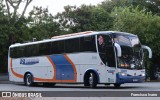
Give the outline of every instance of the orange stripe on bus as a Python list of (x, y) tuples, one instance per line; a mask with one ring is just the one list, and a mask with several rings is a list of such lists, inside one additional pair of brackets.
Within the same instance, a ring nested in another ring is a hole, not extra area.
[(10, 65), (11, 71), (13, 75), (19, 78), (24, 78), (24, 76), (15, 72), (12, 67), (12, 58), (10, 61)]

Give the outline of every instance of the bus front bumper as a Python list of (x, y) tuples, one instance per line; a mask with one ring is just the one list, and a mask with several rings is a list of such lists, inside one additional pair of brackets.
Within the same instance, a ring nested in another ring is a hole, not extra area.
[(140, 83), (145, 81), (145, 76), (124, 76), (117, 74), (116, 77), (116, 83), (120, 84), (129, 83)]

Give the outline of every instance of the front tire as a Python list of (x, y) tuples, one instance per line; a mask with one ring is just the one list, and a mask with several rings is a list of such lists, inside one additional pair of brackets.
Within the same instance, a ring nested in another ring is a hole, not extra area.
[(33, 86), (34, 82), (33, 83), (33, 78), (32, 74), (28, 73), (27, 73), (24, 78), (24, 82), (26, 86)]
[(89, 86), (91, 88), (95, 88), (97, 86), (98, 82), (98, 80), (96, 74), (93, 72), (89, 72), (85, 77), (84, 82), (84, 86)]

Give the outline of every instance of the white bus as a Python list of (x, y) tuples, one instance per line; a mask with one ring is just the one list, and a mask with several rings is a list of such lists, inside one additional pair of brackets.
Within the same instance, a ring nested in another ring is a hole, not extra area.
[(24, 82), (28, 87), (36, 83), (50, 84), (61, 83), (83, 83), (84, 86), (95, 87), (99, 84), (114, 84), (115, 87), (119, 87), (121, 84), (128, 83), (134, 83), (143, 82), (145, 79), (145, 68), (143, 62), (143, 48), (147, 49), (149, 53), (149, 58), (153, 57), (152, 56), (152, 52), (150, 48), (146, 46), (142, 46), (139, 40), (137, 35), (130, 34), (130, 33), (111, 31), (87, 31), (83, 32), (58, 36), (53, 37), (50, 39), (40, 41), (36, 41), (27, 43), (18, 43), (14, 44), (9, 47), (8, 60), (8, 64), (9, 80), (15, 82)]

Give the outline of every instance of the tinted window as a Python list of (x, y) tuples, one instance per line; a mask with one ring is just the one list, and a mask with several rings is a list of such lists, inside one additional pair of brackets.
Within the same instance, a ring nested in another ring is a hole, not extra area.
[(80, 38), (80, 51), (82, 52), (89, 51), (96, 52), (96, 47), (95, 40), (95, 36), (91, 36), (87, 37), (84, 37)]
[(80, 46), (79, 48), (79, 42), (80, 42), (79, 38), (75, 38), (77, 39), (71, 39), (65, 40), (65, 52), (68, 53), (79, 52), (80, 50), (79, 51)]
[(116, 66), (115, 63), (115, 56), (114, 47), (112, 41), (112, 40), (109, 35), (98, 35), (97, 38), (98, 49), (100, 57), (103, 63), (108, 65), (110, 67), (115, 67)]
[(38, 56), (39, 54), (39, 44), (33, 44), (35, 45), (31, 45), (25, 46), (25, 57)]
[(18, 57), (18, 53), (17, 48), (11, 48), (10, 51), (10, 56), (11, 58), (15, 58)]
[[(25, 46), (25, 57), (29, 57), (32, 56), (32, 52), (35, 52), (33, 51), (34, 49), (34, 45), (27, 45), (29, 46)], [(35, 51), (36, 51), (36, 50), (35, 49)]]
[(15, 58), (24, 57), (25, 52), (24, 51), (24, 47), (14, 47), (16, 48), (11, 48), (10, 51), (10, 56), (11, 58)]
[(28, 57), (36, 56), (49, 55), (50, 53), (50, 43), (42, 43), (40, 44), (36, 44), (30, 45), (19, 47), (11, 48), (10, 51), (10, 57), (13, 58)]
[(84, 37), (72, 39), (65, 40), (52, 42), (44, 43), (29, 45), (21, 47), (17, 47), (13, 48), (10, 49), (10, 56), (13, 58), (27, 57), (38, 56), (46, 55), (57, 54), (67, 53), (82, 52), (90, 51), (92, 52), (96, 52), (95, 36), (87, 36), (89, 37)]
[(54, 41), (56, 42), (52, 42), (51, 45), (51, 54), (60, 54), (65, 52), (64, 45), (64, 41)]
[(39, 55), (50, 55), (50, 51), (51, 43), (49, 42), (47, 43), (43, 43), (39, 44)]

